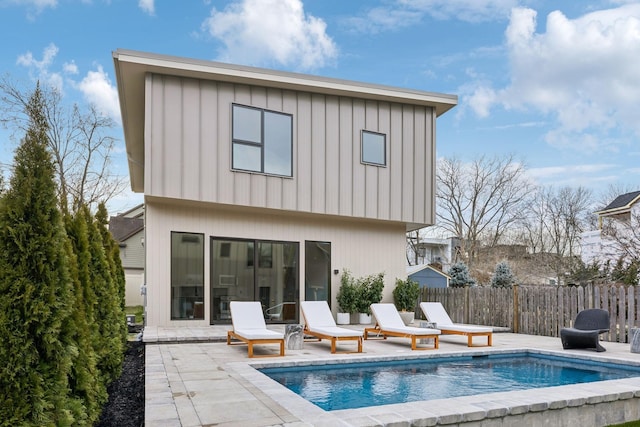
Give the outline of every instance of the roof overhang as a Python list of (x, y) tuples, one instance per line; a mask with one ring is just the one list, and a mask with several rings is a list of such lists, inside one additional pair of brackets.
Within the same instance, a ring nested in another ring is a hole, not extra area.
[(438, 117), (456, 105), (458, 100), (456, 95), (443, 94), (315, 76), (200, 60), (119, 49), (113, 52), (113, 56), (131, 181), (131, 187), (134, 192), (144, 192), (144, 131), (145, 109), (145, 76), (149, 73), (250, 85), (357, 98), (426, 106), (434, 108)]

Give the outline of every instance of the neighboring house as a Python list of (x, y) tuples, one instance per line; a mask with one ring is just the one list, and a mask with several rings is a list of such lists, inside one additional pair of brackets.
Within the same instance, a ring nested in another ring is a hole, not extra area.
[[(637, 223), (640, 216), (640, 191), (635, 191), (618, 196), (602, 210), (595, 212), (598, 217), (598, 230), (584, 232), (581, 236), (581, 260), (586, 264), (598, 263), (602, 265), (606, 263), (614, 264), (627, 253), (621, 247), (620, 242), (625, 240), (624, 235), (632, 236), (634, 232), (631, 228), (637, 228)], [(613, 235), (622, 236), (615, 239), (609, 236)]]
[[(409, 256), (410, 260), (416, 260), (416, 254), (417, 256), (417, 261), (416, 265), (437, 263), (441, 265), (443, 270), (449, 270), (453, 256), (454, 244), (456, 240), (455, 238), (421, 238), (419, 242), (411, 246), (408, 250), (410, 251)], [(413, 252), (414, 248), (417, 254)]]
[[(386, 280), (385, 299), (390, 301), (395, 279), (405, 277), (405, 233), (435, 222), (436, 118), (456, 105), (456, 96), (234, 65), (123, 50), (113, 54), (133, 192), (144, 192), (146, 235), (146, 323), (151, 326), (205, 325), (230, 322), (229, 302), (233, 300), (260, 300), (266, 313), (278, 312), (278, 307), (303, 300), (327, 300), (334, 310), (341, 272), (347, 269), (356, 277), (384, 271)], [(300, 320), (297, 308), (293, 321)]]
[(141, 289), (144, 284), (145, 253), (144, 248), (144, 206), (141, 204), (123, 213), (110, 217), (109, 222), (109, 229), (114, 239), (118, 242), (120, 251), (120, 256), (126, 279), (125, 302), (126, 306), (132, 306), (143, 305), (144, 299)]
[(418, 283), (422, 289), (424, 287), (431, 288), (449, 288), (449, 281), (451, 277), (438, 269), (426, 264), (421, 265), (411, 266), (407, 267), (407, 274), (408, 278)]

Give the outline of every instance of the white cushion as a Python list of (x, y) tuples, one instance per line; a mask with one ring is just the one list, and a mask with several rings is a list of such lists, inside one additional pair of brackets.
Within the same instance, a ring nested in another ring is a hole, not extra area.
[(310, 331), (334, 337), (352, 337), (363, 336), (363, 331), (358, 331), (339, 327), (315, 327), (313, 328), (309, 327)]
[(301, 308), (308, 327), (310, 328), (325, 327), (336, 327), (336, 324), (333, 318), (333, 316), (326, 301), (301, 301)]
[(234, 331), (237, 335), (241, 336), (246, 339), (250, 340), (267, 339), (284, 339), (284, 334), (273, 331), (266, 329), (234, 329)]

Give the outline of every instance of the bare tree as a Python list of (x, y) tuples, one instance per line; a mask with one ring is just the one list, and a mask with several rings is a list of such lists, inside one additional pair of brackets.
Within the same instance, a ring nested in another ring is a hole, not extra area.
[[(83, 108), (76, 104), (70, 106), (65, 104), (63, 97), (59, 90), (50, 86), (40, 85), (43, 98), (44, 114), (48, 123), (47, 142), (55, 163), (61, 207), (64, 211), (73, 210), (83, 204), (94, 206), (99, 202), (106, 202), (124, 190), (126, 183), (126, 177), (113, 174), (110, 169), (115, 140), (109, 133), (115, 125), (112, 119), (101, 114), (93, 104)], [(33, 90), (21, 88), (16, 84), (5, 77), (0, 79), (0, 122), (4, 127), (12, 130), (14, 135), (24, 133), (28, 124), (27, 106)]]
[(522, 211), (532, 186), (525, 176), (525, 168), (523, 164), (515, 161), (513, 155), (489, 158), (483, 156), (469, 163), (465, 163), (455, 158), (443, 158), (438, 162), (437, 181), (437, 214), (438, 224), (460, 239), (460, 250), (465, 260), (470, 266), (477, 256), (477, 251), (481, 242), (491, 247), (499, 243), (501, 237), (522, 217)]

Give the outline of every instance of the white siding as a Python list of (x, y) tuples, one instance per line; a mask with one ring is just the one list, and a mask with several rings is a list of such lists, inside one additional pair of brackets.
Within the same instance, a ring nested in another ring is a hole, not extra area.
[[(267, 210), (251, 210), (210, 205), (206, 207), (202, 204), (166, 203), (147, 198), (146, 202), (147, 248), (147, 265), (154, 268), (147, 268), (147, 321), (149, 325), (160, 326), (188, 324), (193, 325), (208, 325), (210, 317), (210, 275), (209, 265), (211, 236), (288, 241), (299, 243), (300, 253), (299, 279), (305, 277), (304, 264), (304, 244), (305, 240), (331, 241), (332, 259), (331, 271), (349, 269), (356, 277), (384, 271), (386, 284), (384, 301), (392, 302), (392, 291), (396, 278), (406, 277), (404, 253), (405, 245), (404, 224), (378, 221), (357, 221), (319, 215), (283, 214)], [(171, 231), (205, 233), (205, 321), (170, 321), (170, 243)], [(332, 275), (332, 298), (334, 302), (340, 283), (340, 275)], [(304, 283), (299, 281), (301, 292), (304, 292)]]
[[(415, 224), (431, 224), (434, 220), (432, 175), (434, 146), (434, 111), (428, 107), (339, 97), (156, 75), (147, 79), (145, 158), (145, 194), (151, 196), (292, 211), (386, 220)], [(231, 171), (231, 106), (234, 102), (293, 114), (293, 178), (287, 178)], [(380, 167), (360, 164), (360, 134), (363, 129), (385, 133), (387, 137), (387, 167)]]

